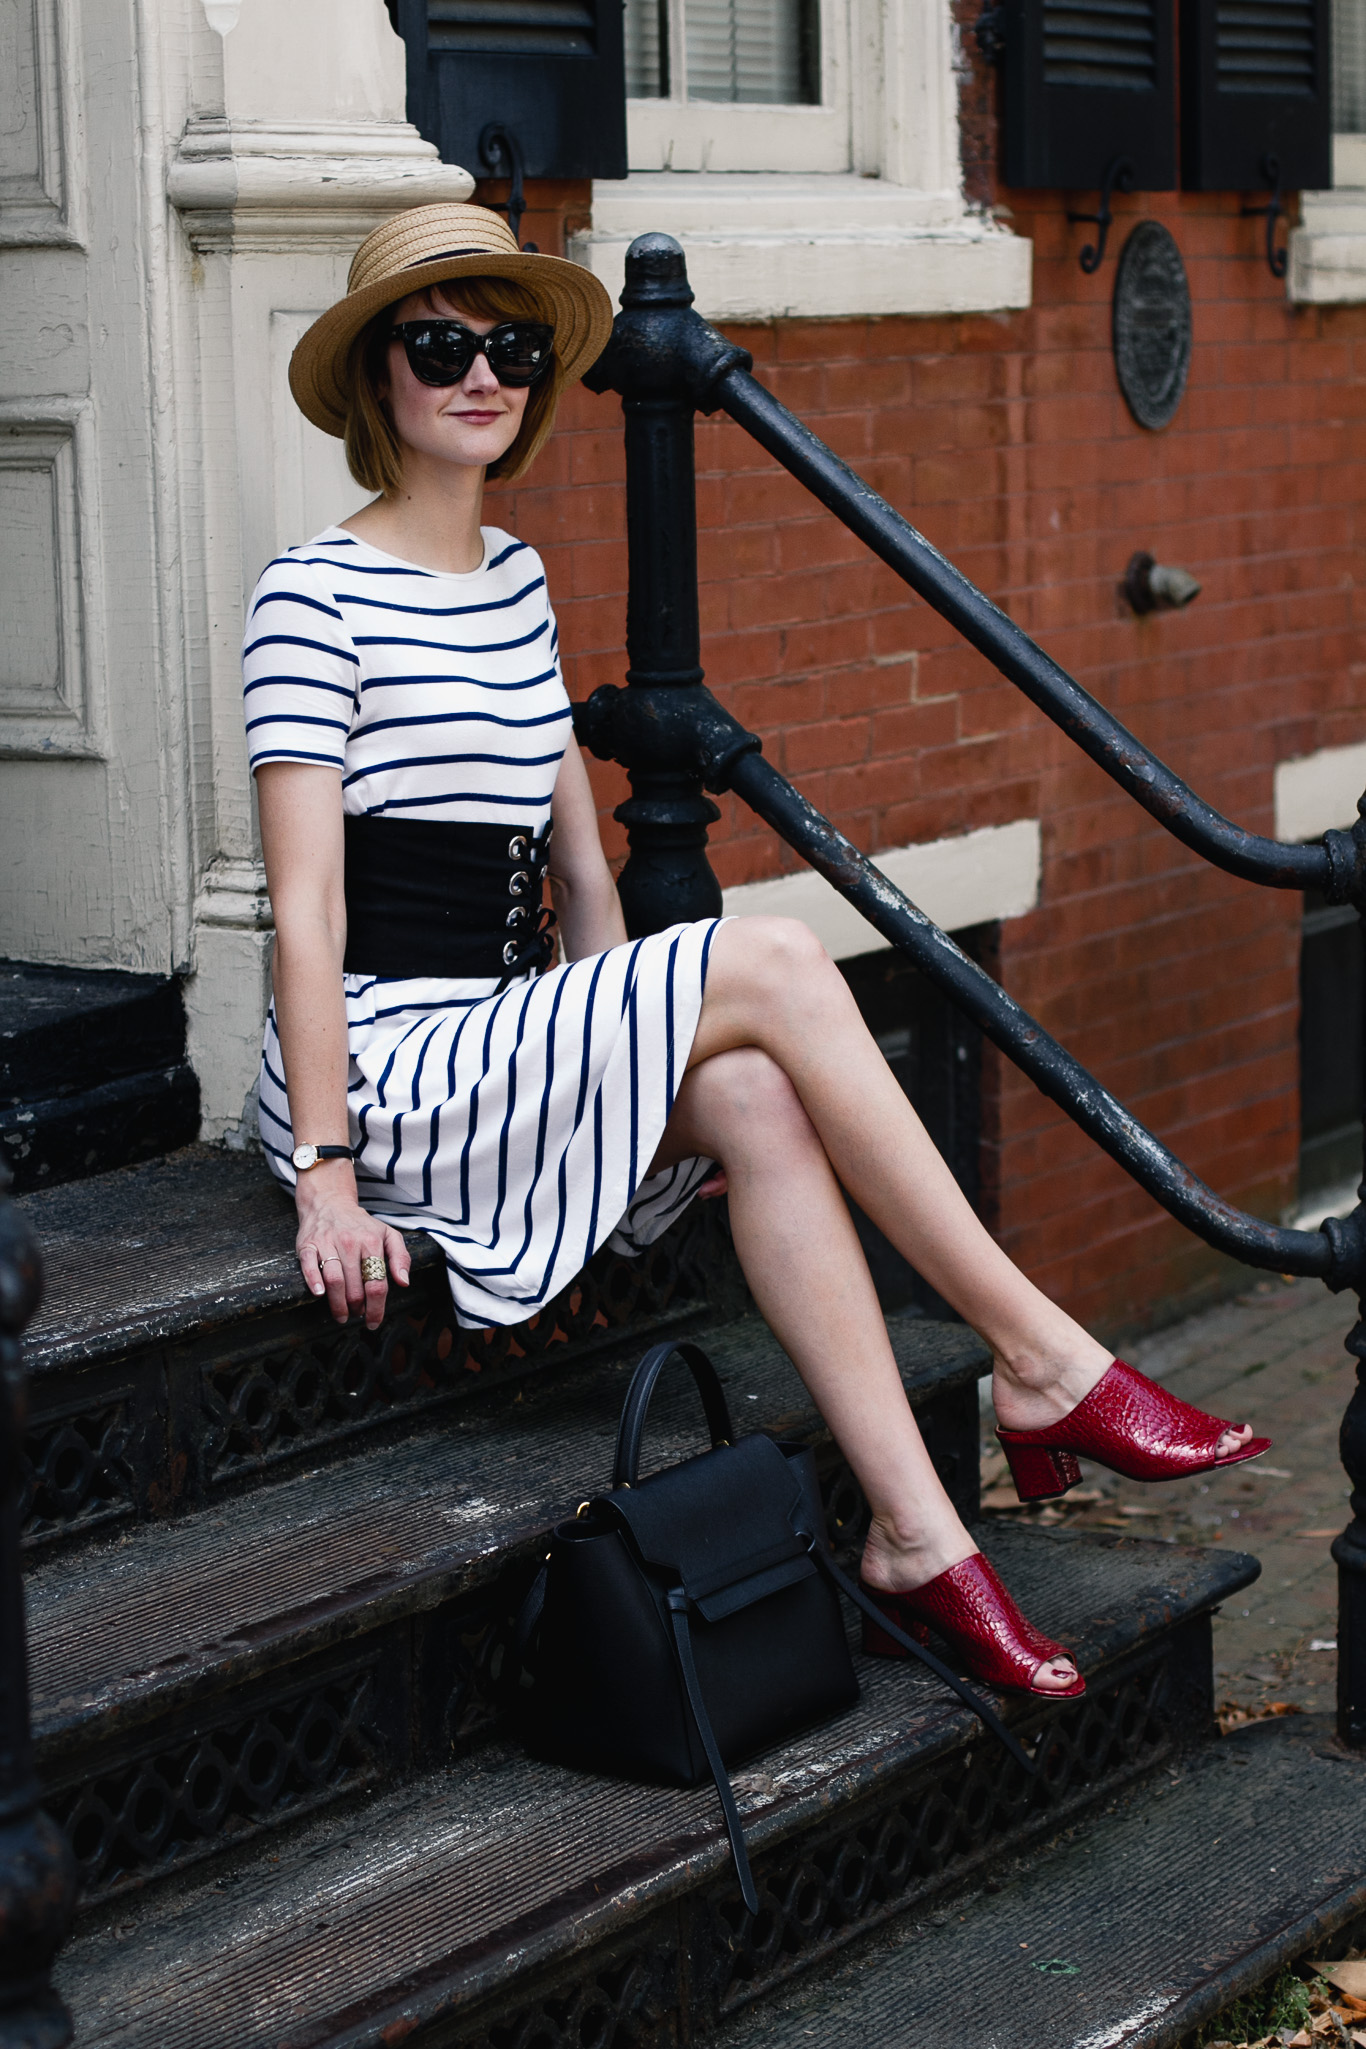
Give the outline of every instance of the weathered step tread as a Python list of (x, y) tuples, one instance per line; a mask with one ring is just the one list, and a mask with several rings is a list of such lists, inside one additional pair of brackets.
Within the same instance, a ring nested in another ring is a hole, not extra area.
[(0, 961), (0, 1101), (34, 1099), (88, 1089), (122, 1076), (177, 1063), (184, 1051), (184, 1012), (179, 988), (172, 978), (115, 970), (78, 971), (59, 966)]
[(1338, 1747), (1326, 1722), (1309, 1717), (1253, 1726), (1197, 1753), (1159, 1782), (1135, 1788), (1103, 1817), (1030, 1859), (993, 1894), (961, 1899), (927, 1919), (905, 1921), (733, 2020), (715, 2040), (715, 2049), (799, 2049), (856, 2042), (864, 2049), (1042, 2049), (1173, 2049), (1189, 2032), (1366, 1908), (1366, 1757)]
[[(711, 1790), (646, 1788), (557, 1770), (494, 1746), (463, 1765), (377, 1799), (344, 1828), (322, 1820), (247, 1862), (235, 1879), (162, 1894), (74, 1943), (59, 1971), (83, 2049), (302, 2049), (311, 2044), (378, 2045), (601, 1937), (725, 1869), (726, 1851)], [(1031, 1614), (1074, 1646), (1085, 1665), (1230, 1594), (1257, 1572), (1253, 1559), (1119, 1538), (1076, 1537), (1002, 1525), (986, 1535), (991, 1554)], [(861, 1660), (864, 1698), (850, 1714), (766, 1755), (736, 1780), (756, 1852), (914, 1763), (962, 1747), (976, 1728), (964, 1709), (918, 1668)]]
[[(143, 1525), (118, 1542), (38, 1564), (29, 1575), (27, 1596), (35, 1726), (40, 1739), (75, 1735), (93, 1716), (117, 1709), (125, 1715), (212, 1689), (401, 1612), (432, 1605), (492, 1572), (589, 1492), (607, 1487), (616, 1423), (638, 1344), (626, 1355), (560, 1383), (547, 1371), (514, 1395), (503, 1389), (464, 1403), (442, 1430), (383, 1447), (331, 1469), (312, 1471), (169, 1523)], [(806, 1391), (766, 1325), (752, 1315), (699, 1336), (726, 1377), (738, 1428), (814, 1432), (819, 1426)], [(906, 1310), (888, 1319), (894, 1346), (911, 1397), (975, 1380), (987, 1361), (980, 1340), (962, 1326), (934, 1323)], [(661, 1464), (687, 1455), (704, 1444), (695, 1392), (681, 1372), (663, 1382), (651, 1410), (647, 1455)]]
[[(309, 1300), (294, 1256), (294, 1203), (274, 1182), (260, 1156), (194, 1145), (151, 1162), (29, 1195), (19, 1202), (39, 1243), (45, 1269), (45, 1299), (25, 1338), (25, 1369), (35, 1378), (72, 1363), (88, 1364), (149, 1343), (180, 1337), (252, 1312)], [(409, 1240), (416, 1264), (439, 1264), (441, 1256), (433, 1241), (419, 1233)]]

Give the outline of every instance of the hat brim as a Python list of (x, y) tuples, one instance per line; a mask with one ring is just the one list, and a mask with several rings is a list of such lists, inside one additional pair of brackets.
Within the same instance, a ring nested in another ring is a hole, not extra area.
[(545, 305), (554, 327), (556, 393), (582, 376), (600, 355), (612, 331), (612, 302), (600, 280), (584, 267), (561, 258), (530, 252), (509, 253), (473, 250), (462, 256), (441, 255), (349, 293), (315, 321), (297, 343), (290, 362), (289, 381), (294, 400), (312, 424), (338, 439), (344, 435), (348, 406), (346, 368), (352, 344), (365, 325), (386, 307), (432, 285), (466, 276), (493, 276), (526, 284)]

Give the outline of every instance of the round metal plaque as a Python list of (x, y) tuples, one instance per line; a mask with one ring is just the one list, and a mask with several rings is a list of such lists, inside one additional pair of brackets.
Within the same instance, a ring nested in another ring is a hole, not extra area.
[(1190, 291), (1179, 247), (1165, 226), (1152, 220), (1140, 222), (1128, 237), (1118, 262), (1113, 301), (1113, 346), (1119, 386), (1137, 423), (1154, 430), (1165, 427), (1175, 415), (1184, 394), (1190, 358), (1192, 325)]

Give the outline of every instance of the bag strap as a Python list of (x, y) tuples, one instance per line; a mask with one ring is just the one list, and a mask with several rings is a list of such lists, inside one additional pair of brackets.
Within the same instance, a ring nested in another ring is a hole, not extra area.
[(734, 1434), (723, 1388), (706, 1353), (690, 1342), (670, 1340), (653, 1346), (642, 1358), (633, 1375), (624, 1402), (616, 1446), (611, 1483), (613, 1488), (636, 1486), (638, 1479), (639, 1459), (648, 1405), (663, 1368), (675, 1355), (688, 1366), (700, 1394), (713, 1447), (732, 1443)]
[(689, 1704), (721, 1806), (731, 1852), (744, 1903), (752, 1915), (759, 1915), (759, 1902), (747, 1854), (744, 1833), (729, 1777), (718, 1749), (696, 1671), (688, 1619), (688, 1598), (682, 1586), (669, 1590), (667, 1598), (677, 1655)]
[(1040, 1769), (987, 1703), (932, 1652), (898, 1627), (835, 1562), (826, 1545), (817, 1537), (812, 1544), (812, 1554), (828, 1579), (902, 1648), (918, 1659), (953, 1691), (1030, 1776), (1037, 1776)]

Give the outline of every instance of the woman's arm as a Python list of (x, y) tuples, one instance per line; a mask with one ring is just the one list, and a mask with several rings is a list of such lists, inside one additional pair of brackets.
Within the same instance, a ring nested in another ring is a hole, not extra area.
[(552, 807), (554, 830), (551, 849), (549, 881), (566, 959), (570, 961), (602, 952), (625, 941), (627, 936), (617, 889), (601, 846), (594, 800), (580, 749), (571, 741), (558, 773)]
[[(346, 938), (343, 821), (339, 773), (332, 768), (279, 761), (263, 764), (256, 774), (261, 835), (276, 932), (272, 969), (277, 1027), (283, 1056), (295, 1144), (348, 1144), (348, 1039), (342, 976)], [(361, 1256), (381, 1253), (395, 1282), (407, 1286), (410, 1261), (401, 1233), (372, 1219), (358, 1204), (352, 1162), (329, 1159), (299, 1174), (296, 1192), (299, 1226), (296, 1243), (304, 1276), (313, 1294), (326, 1293), (334, 1316), (344, 1324), (351, 1310), (364, 1308), (367, 1327), (377, 1328), (383, 1316), (387, 1291), (383, 1281), (361, 1283)]]

